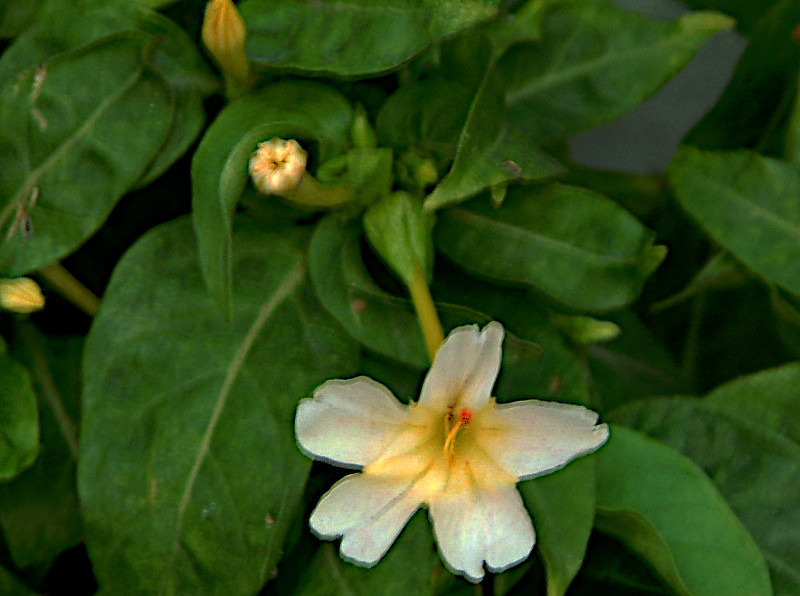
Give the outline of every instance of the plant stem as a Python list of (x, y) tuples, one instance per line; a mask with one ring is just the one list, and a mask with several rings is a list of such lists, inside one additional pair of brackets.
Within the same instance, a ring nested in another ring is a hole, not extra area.
[(96, 316), (101, 303), (100, 299), (84, 286), (61, 265), (60, 263), (56, 262), (40, 270), (39, 273), (43, 279), (61, 295), (92, 317)]
[(34, 378), (41, 391), (41, 395), (51, 410), (74, 462), (78, 460), (79, 450), (78, 436), (75, 424), (66, 410), (62, 397), (57, 388), (50, 372), (49, 366), (34, 327), (28, 321), (22, 321), (17, 324), (18, 333), (33, 362), (33, 368)]
[(444, 341), (444, 335), (442, 326), (437, 314), (436, 309), (422, 270), (419, 266), (413, 279), (408, 283), (408, 288), (424, 338), (429, 357), (432, 363), (438, 349)]

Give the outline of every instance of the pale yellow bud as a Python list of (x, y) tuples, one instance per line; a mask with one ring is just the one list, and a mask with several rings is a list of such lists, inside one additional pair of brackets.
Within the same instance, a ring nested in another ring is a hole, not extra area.
[(251, 156), (249, 163), (249, 171), (255, 186), (261, 193), (290, 197), (306, 173), (307, 154), (295, 140), (286, 140), (275, 137), (267, 141), (259, 143), (257, 149)]
[(45, 299), (39, 286), (32, 279), (24, 278), (6, 279), (0, 279), (0, 308), (9, 311), (21, 314), (26, 314), (41, 310), (44, 306)]
[(247, 85), (250, 79), (250, 65), (245, 52), (246, 28), (243, 18), (231, 0), (210, 0), (207, 5), (202, 30), (202, 41), (220, 68), (224, 76), (233, 80), (240, 85)]

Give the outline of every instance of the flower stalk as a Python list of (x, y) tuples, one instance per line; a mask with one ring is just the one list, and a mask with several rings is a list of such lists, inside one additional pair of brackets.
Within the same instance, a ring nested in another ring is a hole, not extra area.
[(61, 295), (87, 314), (92, 317), (96, 316), (99, 310), (101, 304), (101, 300), (87, 288), (59, 263), (54, 263), (38, 271), (40, 276)]
[(321, 184), (306, 170), (307, 154), (295, 139), (286, 140), (275, 137), (269, 140), (259, 143), (249, 162), (249, 173), (257, 190), (264, 194), (279, 196), (291, 203), (302, 208), (327, 209), (341, 205), (351, 200), (351, 194), (346, 187), (329, 187)]
[(444, 341), (444, 333), (424, 274), (421, 267), (417, 267), (417, 271), (408, 285), (408, 290), (412, 300), (423, 335), (429, 357), (432, 363), (439, 348)]

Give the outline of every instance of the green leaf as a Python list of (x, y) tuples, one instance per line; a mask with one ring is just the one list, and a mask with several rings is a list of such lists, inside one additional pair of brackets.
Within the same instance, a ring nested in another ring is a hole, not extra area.
[(696, 596), (718, 596), (722, 594), (749, 594), (766, 596), (772, 594), (769, 573), (758, 547), (706, 475), (687, 458), (671, 448), (631, 429), (614, 425), (608, 442), (594, 458), (597, 466), (597, 528), (620, 540), (646, 560), (677, 593)]
[(0, 480), (8, 480), (16, 476), (31, 465), (39, 454), (39, 438), (40, 434), (38, 413), (35, 396), (28, 371), (9, 356), (5, 344), (0, 340), (0, 406)]
[[(749, 42), (726, 89), (715, 105), (684, 139), (686, 143), (706, 149), (764, 148), (771, 143), (770, 135), (777, 135), (773, 142), (783, 144), (782, 127), (788, 117), (792, 98), (796, 92), (797, 71), (800, 66), (800, 52), (792, 34), (793, 28), (800, 20), (800, 5), (793, 0), (783, 0), (776, 3), (764, 16), (750, 36)], [(751, 9), (764, 10), (768, 2), (755, 3), (744, 0)]]
[(364, 569), (342, 561), (337, 551), (338, 545), (328, 543), (321, 546), (305, 570), (300, 584), (294, 594), (298, 596), (372, 596), (378, 594), (382, 596), (406, 596), (410, 594), (424, 596), (433, 595), (431, 577), (439, 561), (433, 547), (433, 541), (425, 513), (420, 511), (412, 518), (385, 557), (372, 569)]
[[(242, 97), (226, 106), (205, 134), (192, 160), (192, 200), (193, 218), (203, 276), (212, 296), (227, 313), (231, 311), (232, 264), (231, 237), (234, 211), (248, 181), (247, 162), (258, 143), (276, 136), (317, 143), (317, 162), (321, 163), (345, 151), (349, 144), (353, 112), (347, 100), (329, 86), (310, 82), (288, 81), (269, 86), (260, 92)], [(276, 201), (276, 197), (264, 197), (264, 201)]]
[(433, 44), (496, 14), (495, 3), (487, 0), (440, 0), (433, 4), (424, 0), (353, 0), (347, 3), (329, 0), (310, 3), (303, 0), (289, 0), (278, 3), (267, 0), (248, 0), (240, 6), (248, 28), (247, 56), (258, 68), (287, 69), (313, 75), (353, 77), (386, 72), (397, 68)]
[[(728, 407), (726, 395), (718, 395), (713, 402), (691, 398), (663, 398), (630, 403), (612, 413), (612, 419), (629, 425), (672, 446), (690, 458), (708, 474), (761, 548), (771, 571), (776, 594), (796, 594), (800, 589), (800, 510), (797, 506), (800, 489), (800, 445), (760, 424), (761, 412), (771, 411), (772, 395), (783, 390), (782, 402), (786, 396), (797, 397), (796, 386), (787, 392), (785, 383), (771, 384), (768, 376), (760, 375), (758, 384), (765, 392), (756, 394), (752, 383), (745, 383), (743, 394), (737, 395), (737, 382), (731, 383), (724, 393), (739, 402), (748, 397), (758, 399), (759, 414), (755, 417), (741, 418), (736, 407)], [(799, 405), (782, 413), (797, 419), (800, 411)]]
[(470, 90), (461, 84), (438, 76), (432, 76), (421, 81), (417, 81), (401, 87), (384, 102), (376, 119), (376, 131), (381, 145), (391, 147), (398, 152), (414, 147), (432, 153), (440, 162), (449, 162), (454, 157), (459, 135), (470, 107), (472, 96)]
[(23, 345), (14, 352), (31, 370), (35, 380), (34, 388), (38, 399), (41, 418), (41, 453), (32, 466), (11, 482), (0, 484), (0, 526), (14, 563), (18, 568), (29, 570), (33, 567), (42, 578), (59, 554), (79, 543), (83, 539), (76, 484), (76, 464), (78, 453), (76, 422), (79, 416), (80, 374), (83, 340), (74, 337), (64, 338), (48, 338), (37, 333), (32, 326), (22, 323), (17, 326)]
[(800, 402), (797, 395), (797, 388), (800, 384), (800, 363), (791, 363), (779, 367), (743, 377), (719, 387), (710, 393), (705, 399), (706, 403), (726, 409), (732, 414), (744, 420), (754, 421), (760, 426), (781, 434), (800, 446)]
[(97, 229), (121, 196), (141, 175), (167, 137), (172, 117), (173, 102), (168, 86), (148, 65), (152, 36), (131, 32), (113, 36), (73, 52), (58, 55), (39, 66), (26, 70), (0, 92), (0, 118), (5, 124), (0, 131), (0, 160), (7, 165), (0, 179), (0, 226), (6, 238), (0, 245), (0, 270), (9, 275), (19, 275), (42, 267), (74, 250)]
[(299, 453), (293, 435), (294, 412), (297, 401), (326, 378), (352, 375), (357, 369), (358, 349), (317, 303), (309, 286), (305, 266), (304, 235), (297, 233), (276, 234), (241, 221), (234, 240), (237, 249), (234, 261), (236, 309), (228, 322), (208, 295), (192, 249), (191, 223), (185, 219), (156, 228), (141, 239), (119, 262), (87, 341), (84, 364), (83, 420), (78, 482), (85, 523), (86, 541), (94, 571), (102, 588), (110, 593), (211, 594), (254, 594), (270, 576), (281, 556), (282, 542), (291, 523), (303, 506), (299, 501), (312, 462)]
[(765, 157), (750, 151), (716, 152), (702, 150), (692, 147), (682, 147), (676, 155), (668, 170), (668, 177), (682, 206), (709, 234), (713, 239), (756, 273), (796, 294), (800, 294), (800, 174), (800, 168), (796, 165)]
[(565, 171), (559, 163), (544, 152), (529, 136), (519, 130), (517, 123), (504, 117), (503, 95), (508, 84), (509, 73), (489, 62), (491, 47), (488, 41), (478, 40), (484, 44), (478, 53), (484, 64), (475, 64), (473, 68), (483, 70), (484, 76), (476, 93), (460, 135), (454, 161), (448, 174), (425, 200), (425, 210), (434, 210), (459, 203), (489, 188), (503, 187), (511, 181), (529, 181), (552, 177)]
[[(136, 2), (125, 0), (104, 0), (100, 2), (73, 0), (66, 6), (63, 0), (50, 0), (45, 9), (45, 16), (13, 43), (0, 60), (0, 87), (8, 84), (15, 75), (44, 63), (60, 54), (77, 50), (108, 36), (136, 30), (151, 36), (148, 63), (163, 79), (175, 99), (169, 135), (136, 185), (144, 186), (159, 176), (181, 155), (186, 151), (199, 133), (205, 121), (203, 98), (218, 85), (190, 36), (172, 21)], [(142, 129), (136, 128), (124, 134), (140, 134)], [(133, 123), (139, 116), (128, 115)]]
[(657, 336), (652, 333), (633, 312), (627, 310), (611, 314), (610, 319), (618, 324), (622, 331), (616, 339), (605, 344), (588, 346), (586, 350), (586, 359), (593, 387), (596, 392), (596, 402), (602, 411), (606, 411), (625, 402), (657, 395), (671, 395), (689, 391), (684, 375)]
[(594, 521), (595, 511), (595, 470), (592, 458), (584, 458), (555, 473), (522, 483), (519, 488), (532, 515), (537, 535), (537, 546), (544, 563), (547, 579), (547, 596), (562, 596), (581, 568)]
[(685, 3), (689, 6), (700, 9), (714, 9), (725, 13), (736, 19), (736, 25), (738, 30), (745, 34), (749, 34), (764, 16), (780, 0), (762, 0), (758, 2), (753, 2), (750, 0), (687, 0)]
[(440, 212), (433, 238), (441, 252), (460, 266), (479, 276), (503, 282), (531, 286), (566, 305), (580, 310), (603, 311), (623, 307), (637, 297), (645, 280), (659, 264), (665, 253), (663, 247), (651, 245), (652, 233), (610, 200), (590, 190), (555, 184), (542, 187), (520, 187), (511, 189), (503, 207), (496, 209), (482, 196), (467, 204)]
[(36, 596), (37, 593), (30, 589), (5, 568), (0, 567), (0, 592), (7, 596)]
[(421, 203), (407, 192), (396, 192), (382, 198), (367, 209), (363, 216), (364, 231), (368, 240), (375, 251), (406, 286), (410, 285), (417, 275), (422, 275), (427, 282), (431, 279), (434, 254), (431, 233), (433, 222), (432, 216), (423, 212)]
[(604, 1), (564, 0), (553, 4), (542, 25), (541, 42), (535, 45), (521, 44), (511, 48), (501, 59), (497, 68), (508, 74), (506, 96), (507, 119), (535, 141), (557, 136), (570, 135), (616, 118), (640, 103), (679, 71), (711, 36), (733, 24), (731, 19), (720, 14), (704, 12), (689, 13), (672, 23), (655, 20), (638, 13), (625, 12)]

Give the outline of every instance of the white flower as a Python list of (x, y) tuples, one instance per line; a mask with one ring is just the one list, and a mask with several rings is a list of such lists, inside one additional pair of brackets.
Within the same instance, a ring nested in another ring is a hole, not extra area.
[(574, 459), (598, 449), (609, 437), (606, 424), (596, 425), (598, 415), (584, 407), (530, 399), (497, 406), (490, 394), (500, 368), (503, 327), (495, 321), (481, 331), (475, 325), (456, 328), (439, 349), (423, 385), (419, 401), (405, 407), (386, 387), (366, 377), (328, 381), (315, 390), (313, 398), (300, 401), (295, 420), (296, 436), (301, 449), (309, 455), (337, 465), (363, 469), (340, 480), (322, 498), (310, 518), (311, 529), (325, 540), (343, 536), (340, 551), (345, 560), (371, 567), (385, 554), (409, 519), (422, 504), (427, 504), (439, 551), (448, 568), (476, 582), (484, 576), (484, 562), (489, 571), (502, 571), (524, 560), (531, 552), (535, 538), (533, 526), (515, 485), (519, 481), (555, 471)]

